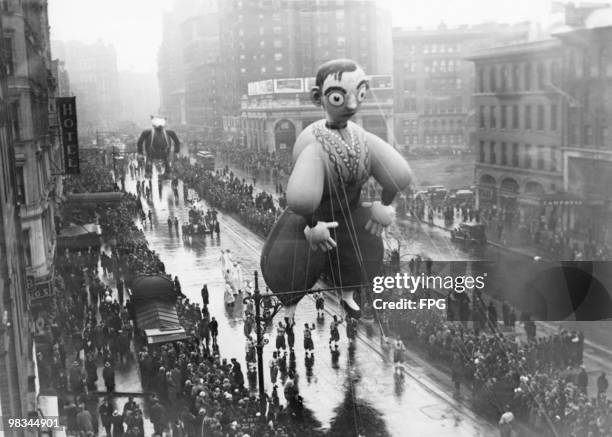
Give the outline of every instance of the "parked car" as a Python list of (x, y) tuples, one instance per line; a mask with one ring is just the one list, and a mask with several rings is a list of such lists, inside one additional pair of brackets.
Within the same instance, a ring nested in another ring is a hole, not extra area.
[(485, 225), (481, 223), (461, 223), (452, 230), (451, 231), (451, 239), (454, 241), (461, 241), (465, 243), (484, 245), (487, 242), (485, 230)]

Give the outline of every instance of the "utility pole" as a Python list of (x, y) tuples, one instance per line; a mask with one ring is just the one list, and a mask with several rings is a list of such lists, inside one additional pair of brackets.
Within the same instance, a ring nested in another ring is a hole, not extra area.
[(260, 406), (261, 417), (266, 418), (266, 413), (267, 401), (265, 396), (264, 379), (263, 352), (263, 347), (264, 347), (261, 323), (260, 306), (261, 300), (261, 296), (258, 284), (258, 272), (254, 271), (254, 293), (253, 297), (255, 306), (256, 335), (257, 339), (256, 348), (257, 355), (258, 375)]

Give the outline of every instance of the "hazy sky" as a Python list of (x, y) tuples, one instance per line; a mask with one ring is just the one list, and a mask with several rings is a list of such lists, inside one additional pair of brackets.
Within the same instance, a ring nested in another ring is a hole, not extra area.
[[(161, 16), (163, 11), (171, 8), (172, 0), (49, 0), (49, 10), (52, 39), (94, 41), (100, 39), (115, 46), (118, 56), (119, 69), (146, 72), (155, 72), (157, 53), (161, 38)], [(431, 28), (443, 22), (450, 26), (465, 24), (474, 24), (486, 21), (509, 22), (516, 22), (528, 19), (540, 19), (545, 16), (550, 7), (552, 0), (377, 0), (393, 12), (393, 26)]]

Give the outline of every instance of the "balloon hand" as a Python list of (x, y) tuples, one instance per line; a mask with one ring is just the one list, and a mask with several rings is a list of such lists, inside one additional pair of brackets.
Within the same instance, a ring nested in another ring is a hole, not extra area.
[(320, 221), (313, 227), (306, 226), (304, 233), (306, 240), (309, 242), (311, 249), (316, 250), (318, 249), (324, 252), (331, 250), (337, 246), (336, 242), (331, 237), (329, 229), (337, 228), (339, 224), (336, 222), (324, 222)]
[(383, 230), (389, 226), (392, 222), (394, 214), (394, 211), (392, 207), (383, 205), (380, 201), (376, 201), (372, 203), (371, 210), (371, 216), (370, 220), (366, 223), (365, 228), (368, 231), (373, 235), (380, 236)]

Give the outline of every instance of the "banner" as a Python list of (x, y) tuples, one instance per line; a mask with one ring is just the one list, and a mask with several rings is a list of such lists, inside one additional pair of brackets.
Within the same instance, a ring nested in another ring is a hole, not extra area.
[(80, 174), (79, 161), (79, 152), (77, 128), (76, 97), (62, 97), (57, 99), (57, 109), (59, 113), (59, 117), (61, 130), (63, 151), (64, 152), (65, 174)]
[(299, 93), (303, 92), (303, 80), (300, 78), (292, 78), (290, 79), (278, 79), (274, 80), (274, 93)]

